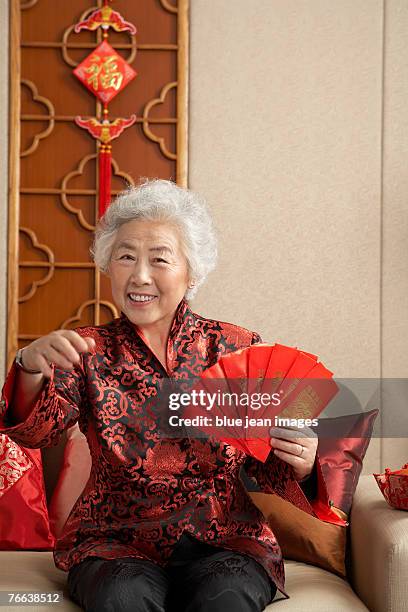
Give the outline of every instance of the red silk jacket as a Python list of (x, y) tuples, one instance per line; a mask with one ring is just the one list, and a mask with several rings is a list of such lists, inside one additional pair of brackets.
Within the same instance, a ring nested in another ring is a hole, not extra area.
[[(142, 412), (144, 404), (157, 394), (160, 381), (167, 376), (177, 380), (198, 375), (225, 354), (261, 341), (259, 335), (232, 324), (207, 319), (193, 313), (184, 300), (179, 305), (171, 328), (167, 346), (167, 372), (136, 328), (124, 315), (105, 325), (76, 329), (80, 335), (95, 338), (95, 353), (82, 354), (81, 364), (70, 373), (55, 369), (27, 420), (14, 426), (7, 426), (7, 411), (12, 393), (16, 365), (11, 369), (3, 389), (3, 425), (0, 430), (25, 447), (35, 448), (57, 444), (63, 430), (77, 422), (87, 438), (92, 458), (91, 474), (83, 493), (74, 506), (53, 552), (56, 566), (65, 571), (89, 556), (112, 558), (129, 556), (148, 559), (164, 567), (183, 530), (210, 544), (249, 555), (262, 565), (284, 595), (284, 569), (281, 551), (273, 532), (247, 494), (240, 477), (240, 471), (243, 466), (250, 477), (255, 477), (262, 492), (276, 493), (311, 514), (315, 512), (293, 476), (291, 467), (271, 453), (264, 465), (228, 444), (211, 440), (185, 438), (159, 439), (155, 421)], [(320, 481), (318, 504), (327, 505), (327, 494)]]

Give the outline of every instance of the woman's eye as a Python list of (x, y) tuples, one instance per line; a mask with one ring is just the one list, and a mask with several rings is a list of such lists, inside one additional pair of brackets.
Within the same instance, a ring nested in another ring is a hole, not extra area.
[(123, 254), (119, 256), (119, 259), (124, 260), (122, 259), (132, 260), (133, 258), (134, 257), (128, 254)]
[(158, 263), (168, 263), (165, 259), (158, 257), (153, 259), (155, 260), (154, 261)]

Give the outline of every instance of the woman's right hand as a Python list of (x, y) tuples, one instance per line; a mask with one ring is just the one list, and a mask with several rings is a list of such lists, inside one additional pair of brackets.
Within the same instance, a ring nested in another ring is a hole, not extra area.
[(80, 362), (80, 354), (86, 352), (92, 352), (95, 347), (95, 339), (88, 337), (82, 337), (76, 332), (72, 330), (57, 330), (37, 339), (25, 347), (22, 352), (22, 362), (24, 367), (30, 370), (37, 371), (47, 378), (51, 378), (52, 370), (49, 364), (53, 363), (59, 369), (70, 371)]

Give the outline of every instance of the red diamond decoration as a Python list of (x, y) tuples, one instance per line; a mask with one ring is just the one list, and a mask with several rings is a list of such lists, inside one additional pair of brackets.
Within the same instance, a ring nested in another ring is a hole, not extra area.
[(137, 73), (105, 40), (86, 58), (73, 71), (76, 76), (93, 94), (97, 96), (102, 103), (106, 104), (112, 100), (132, 79), (136, 77)]

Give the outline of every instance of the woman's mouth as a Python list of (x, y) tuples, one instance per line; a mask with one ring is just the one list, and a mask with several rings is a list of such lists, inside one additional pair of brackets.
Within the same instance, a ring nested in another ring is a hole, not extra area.
[(128, 296), (129, 300), (134, 304), (138, 306), (143, 306), (152, 303), (156, 298), (157, 300), (157, 296), (151, 294), (129, 293)]

